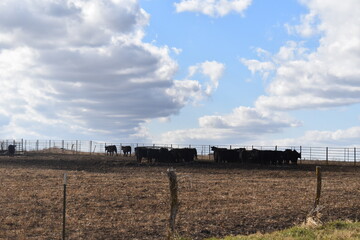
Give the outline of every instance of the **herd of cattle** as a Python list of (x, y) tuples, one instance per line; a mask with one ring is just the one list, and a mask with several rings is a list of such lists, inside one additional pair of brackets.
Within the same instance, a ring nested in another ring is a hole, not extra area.
[(287, 149), (283, 151), (273, 150), (262, 150), (254, 149), (248, 150), (244, 148), (231, 149), (213, 147), (211, 148), (214, 153), (214, 162), (235, 162), (253, 164), (272, 165), (293, 164), (297, 164), (297, 160), (301, 157), (301, 153), (299, 153), (295, 150)]
[[(117, 156), (117, 149), (116, 145), (107, 145), (109, 146), (105, 146), (105, 149), (107, 156), (108, 154), (112, 155), (116, 154)], [(130, 154), (131, 157), (131, 146), (121, 146), (121, 151), (123, 152), (124, 156), (128, 156)]]
[(197, 150), (194, 148), (173, 148), (169, 149), (164, 147), (158, 148), (150, 147), (152, 148), (146, 147), (137, 147), (136, 146), (135, 151), (136, 158), (138, 162), (141, 162), (143, 158), (145, 158), (150, 162), (185, 162), (189, 162), (193, 161), (198, 158), (197, 157)]
[[(262, 150), (254, 149), (248, 150), (244, 148), (229, 149), (225, 148), (211, 147), (214, 161), (219, 163), (230, 162), (249, 164), (274, 165), (293, 164), (297, 164), (298, 159), (301, 158), (301, 153), (291, 149), (287, 149), (283, 151), (273, 150)], [(141, 163), (144, 158), (149, 162), (165, 162), (169, 163), (186, 162), (194, 161), (197, 157), (197, 152), (196, 148), (177, 148), (155, 147), (142, 147), (135, 147), (135, 154), (137, 162)], [(104, 147), (107, 155), (113, 155), (118, 153), (116, 145), (109, 145)], [(0, 152), (7, 155), (14, 156), (16, 145), (8, 145), (7, 151), (2, 148)], [(131, 146), (120, 146), (124, 156), (131, 156), (132, 150)]]
[[(141, 163), (142, 159), (147, 159), (148, 162), (166, 162), (170, 163), (175, 162), (190, 162), (197, 158), (197, 152), (195, 148), (174, 148), (170, 149), (163, 147), (135, 147), (135, 154), (137, 161)], [(105, 150), (107, 155), (112, 155), (117, 154), (117, 147), (114, 145), (108, 145), (110, 146), (105, 146)], [(124, 156), (131, 156), (131, 150), (132, 152), (131, 146), (121, 146), (121, 150)]]
[[(274, 165), (293, 164), (297, 164), (297, 160), (301, 157), (301, 153), (291, 149), (287, 149), (283, 151), (273, 150), (262, 150), (254, 149), (248, 150), (244, 148), (230, 149), (224, 148), (212, 147), (211, 150), (213, 151), (214, 161), (220, 163), (227, 162), (231, 162), (249, 164)], [(170, 163), (181, 162), (190, 162), (197, 159), (197, 152), (196, 148), (177, 148), (155, 147), (135, 147), (135, 153), (136, 159), (140, 164), (143, 159), (145, 159), (149, 162), (166, 162)], [(117, 147), (114, 145), (105, 146), (106, 153), (112, 155), (117, 154)], [(123, 151), (124, 156), (131, 156), (131, 146), (121, 146), (121, 151)]]

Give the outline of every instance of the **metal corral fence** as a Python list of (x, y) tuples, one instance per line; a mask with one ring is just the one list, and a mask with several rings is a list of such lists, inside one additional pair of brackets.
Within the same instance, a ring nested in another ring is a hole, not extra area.
[[(2, 155), (5, 153), (9, 145), (16, 145), (17, 154), (21, 154), (25, 152), (36, 151), (46, 152), (47, 151), (51, 152), (58, 151), (59, 153), (63, 152), (75, 154), (95, 154), (105, 153), (105, 146), (112, 145), (116, 145), (119, 153), (122, 146), (131, 146), (133, 153), (135, 147), (141, 146), (175, 148), (196, 148), (199, 157), (203, 159), (212, 159), (212, 152), (211, 148), (213, 145), (172, 144), (139, 143), (100, 142), (98, 141), (70, 140), (26, 140), (22, 139), (20, 140), (0, 140), (1, 150)], [(283, 151), (286, 149), (292, 149), (301, 152), (301, 160), (320, 161), (333, 161), (353, 163), (356, 164), (358, 152), (358, 148), (354, 147), (319, 147), (297, 146), (250, 146), (238, 145), (215, 145), (217, 147), (232, 149), (240, 148), (264, 150), (274, 150)]]

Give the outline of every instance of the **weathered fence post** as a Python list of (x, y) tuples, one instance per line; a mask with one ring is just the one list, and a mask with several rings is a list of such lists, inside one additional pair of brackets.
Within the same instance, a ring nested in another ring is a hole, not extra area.
[(65, 240), (66, 233), (65, 228), (66, 230), (66, 193), (67, 177), (67, 173), (65, 173), (64, 176), (63, 191), (64, 189), (63, 194), (63, 218), (62, 235), (62, 240)]
[(211, 160), (211, 146), (209, 144), (209, 160)]
[(326, 165), (328, 165), (328, 147), (326, 147)]
[(320, 166), (316, 166), (316, 175), (317, 179), (316, 190), (316, 194), (313, 208), (312, 208), (308, 214), (306, 221), (307, 224), (316, 225), (318, 225), (320, 222), (321, 224), (320, 216), (321, 218), (320, 209), (321, 211), (320, 205), (321, 187), (321, 168)]
[(354, 147), (354, 167), (356, 164), (356, 147)]
[(320, 201), (321, 191), (322, 180), (321, 173), (321, 168), (320, 166), (316, 166), (316, 173), (317, 181), (316, 190), (316, 194), (314, 206), (314, 209), (317, 209), (319, 205)]
[(90, 141), (89, 146), (89, 152), (91, 156), (92, 153), (92, 141)]
[(170, 190), (170, 213), (168, 230), (168, 234), (167, 238), (168, 240), (173, 239), (174, 234), (175, 230), (175, 222), (179, 204), (178, 199), (178, 188), (177, 177), (175, 171), (172, 169), (168, 169), (169, 184)]

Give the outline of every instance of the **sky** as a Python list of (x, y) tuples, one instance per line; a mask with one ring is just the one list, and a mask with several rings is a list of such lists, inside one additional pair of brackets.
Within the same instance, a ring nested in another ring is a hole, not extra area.
[(224, 144), (280, 146), (359, 146), (360, 130), (360, 0), (278, 0), (274, 1), (256, 0), (20, 0), (0, 0), (0, 122), (0, 139), (50, 139), (112, 141), (127, 143), (188, 144)]

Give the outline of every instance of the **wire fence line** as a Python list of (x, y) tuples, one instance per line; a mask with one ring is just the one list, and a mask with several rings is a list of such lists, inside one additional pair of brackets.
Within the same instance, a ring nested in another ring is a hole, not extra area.
[(16, 150), (19, 154), (27, 152), (47, 152), (45, 151), (53, 152), (56, 150), (60, 153), (83, 154), (98, 154), (105, 153), (105, 146), (114, 145), (118, 147), (118, 153), (120, 152), (122, 146), (131, 146), (133, 153), (135, 148), (135, 147), (142, 146), (154, 147), (177, 148), (196, 148), (198, 155), (206, 159), (206, 158), (211, 159), (212, 152), (211, 147), (213, 146), (231, 149), (242, 148), (249, 150), (253, 149), (266, 150), (272, 150), (283, 151), (286, 149), (290, 149), (295, 150), (301, 153), (301, 160), (312, 160), (331, 161), (350, 162), (356, 164), (359, 148), (355, 147), (324, 147), (302, 146), (257, 146), (255, 145), (249, 146), (237, 144), (231, 145), (225, 145), (177, 144), (138, 143), (104, 142), (88, 140), (27, 140), (21, 139), (19, 140), (0, 140), (0, 147), (1, 145), (0, 153), (5, 153), (9, 145), (16, 145)]

